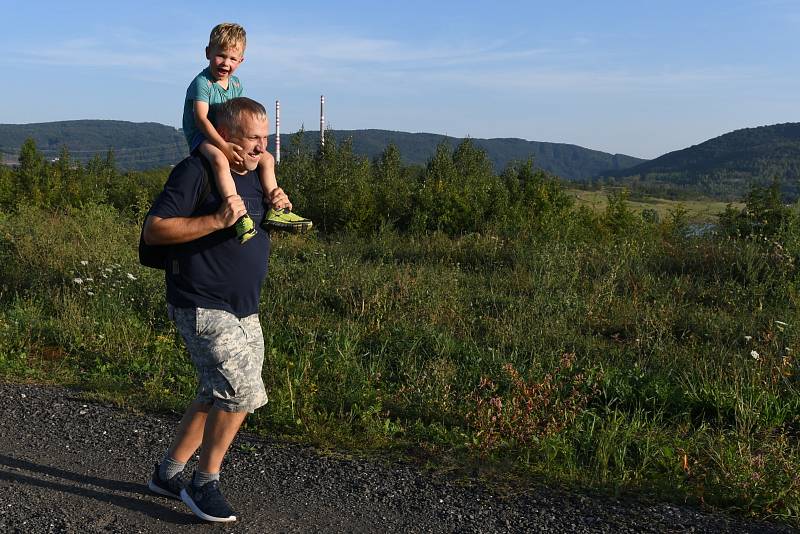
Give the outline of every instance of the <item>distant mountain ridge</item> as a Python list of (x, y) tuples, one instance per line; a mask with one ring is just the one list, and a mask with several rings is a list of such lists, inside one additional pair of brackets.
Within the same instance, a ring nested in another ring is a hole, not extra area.
[[(28, 124), (0, 124), (0, 151), (6, 159), (14, 159), (25, 139), (33, 138), (39, 150), (48, 158), (57, 157), (62, 147), (66, 146), (71, 156), (78, 161), (86, 161), (96, 154), (103, 156), (109, 149), (113, 150), (117, 165), (122, 169), (138, 170), (175, 164), (188, 154), (182, 131), (172, 127), (156, 123), (135, 123), (123, 121), (87, 120)], [(499, 139), (483, 139), (473, 138), (473, 142), (487, 153), (497, 172), (501, 172), (512, 161), (525, 161), (532, 157), (536, 166), (566, 179), (583, 180), (607, 171), (624, 169), (638, 164), (646, 160), (620, 154), (611, 154), (570, 144), (529, 141), (517, 138)], [(396, 144), (405, 163), (424, 165), (434, 153), (437, 145), (445, 140), (454, 148), (462, 139), (437, 134), (400, 132), (387, 130), (368, 129), (364, 130), (337, 130), (332, 132), (338, 143), (352, 137), (354, 153), (373, 159), (380, 155), (390, 143)], [(281, 135), (282, 151), (287, 151), (295, 133)], [(305, 131), (305, 141), (315, 143), (319, 136), (319, 131)], [(274, 151), (274, 134), (270, 138), (270, 150)]]
[(792, 198), (799, 194), (797, 182), (800, 177), (800, 123), (783, 123), (772, 125), (739, 129), (684, 149), (668, 153), (657, 158), (622, 170), (603, 172), (604, 176), (620, 178), (634, 178), (641, 183), (663, 183), (694, 188), (700, 192), (717, 196), (731, 195), (737, 196), (747, 191), (751, 184), (763, 184), (775, 177), (780, 179), (784, 189)]
[(14, 160), (23, 142), (29, 137), (35, 141), (38, 150), (50, 159), (57, 157), (64, 145), (75, 160), (85, 162), (97, 154), (104, 157), (109, 149), (113, 150), (117, 165), (122, 169), (131, 169), (140, 170), (174, 164), (187, 154), (186, 142), (182, 133), (175, 128), (157, 123), (134, 123), (125, 121), (105, 120), (76, 120), (41, 123), (23, 124), (0, 124), (0, 151), (6, 159)]
[[(525, 161), (529, 158), (533, 158), (535, 166), (569, 180), (584, 180), (609, 170), (619, 170), (631, 167), (646, 160), (621, 154), (611, 154), (570, 144), (532, 141), (516, 138), (494, 138), (490, 139), (472, 138), (475, 145), (486, 152), (496, 172), (502, 172), (512, 161)], [(381, 154), (390, 143), (394, 143), (398, 148), (405, 164), (425, 165), (435, 152), (436, 146), (445, 141), (454, 149), (463, 139), (438, 134), (422, 133), (412, 133), (372, 129), (364, 130), (335, 130), (334, 135), (338, 142), (352, 136), (354, 152), (373, 158)], [(318, 139), (319, 131), (313, 132), (309, 131), (305, 134), (314, 139)], [(282, 133), (282, 143), (289, 141)]]

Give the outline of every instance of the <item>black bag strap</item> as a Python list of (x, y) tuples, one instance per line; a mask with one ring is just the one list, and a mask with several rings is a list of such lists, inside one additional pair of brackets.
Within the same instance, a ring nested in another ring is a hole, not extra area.
[(213, 186), (215, 190), (216, 188), (211, 178), (214, 174), (209, 161), (197, 149), (191, 153), (192, 155), (199, 158), (202, 164), (203, 173), (201, 191), (197, 201), (194, 207), (193, 212), (197, 210), (205, 201), (211, 192)]
[[(144, 229), (144, 225), (142, 225), (138, 247), (139, 262), (144, 266), (161, 269), (165, 269), (169, 256), (170, 245), (147, 245), (144, 241), (143, 235)], [(212, 188), (216, 189), (216, 185), (212, 181), (213, 171), (209, 161), (197, 151), (193, 151), (192, 156), (199, 158), (202, 164), (201, 187), (200, 193), (195, 203), (192, 212), (192, 216), (205, 201), (213, 189)]]

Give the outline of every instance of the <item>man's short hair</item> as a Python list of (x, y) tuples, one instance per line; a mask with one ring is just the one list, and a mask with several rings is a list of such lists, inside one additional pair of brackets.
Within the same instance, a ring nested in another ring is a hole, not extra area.
[(219, 24), (212, 29), (209, 40), (209, 47), (216, 47), (222, 50), (240, 47), (243, 52), (246, 47), (246, 33), (243, 27), (239, 24), (226, 22)]
[(217, 128), (225, 128), (229, 133), (234, 134), (241, 133), (241, 125), (244, 115), (248, 115), (253, 118), (261, 120), (268, 120), (267, 112), (263, 105), (256, 101), (246, 97), (238, 97), (227, 101), (217, 106), (215, 112), (215, 124)]

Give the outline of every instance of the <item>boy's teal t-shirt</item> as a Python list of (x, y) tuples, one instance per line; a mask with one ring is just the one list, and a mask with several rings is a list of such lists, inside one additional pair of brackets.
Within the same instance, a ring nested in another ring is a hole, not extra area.
[(240, 81), (237, 76), (230, 76), (227, 90), (223, 89), (210, 74), (210, 69), (206, 68), (194, 78), (187, 90), (185, 99), (182, 125), (184, 134), (190, 149), (193, 150), (202, 141), (202, 133), (196, 126), (193, 107), (196, 100), (207, 102), (209, 106), (209, 120), (215, 125), (214, 106), (243, 95), (244, 91)]

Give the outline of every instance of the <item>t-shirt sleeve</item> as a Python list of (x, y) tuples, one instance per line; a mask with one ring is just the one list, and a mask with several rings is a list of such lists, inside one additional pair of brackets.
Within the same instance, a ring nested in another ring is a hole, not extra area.
[(187, 217), (192, 216), (201, 192), (202, 180), (202, 170), (199, 163), (193, 158), (187, 158), (177, 165), (170, 174), (164, 188), (154, 202), (150, 210), (149, 215), (165, 218), (178, 217)]
[(187, 99), (191, 101), (202, 101), (207, 103), (210, 102), (212, 84), (206, 77), (198, 75), (191, 83), (187, 91)]

